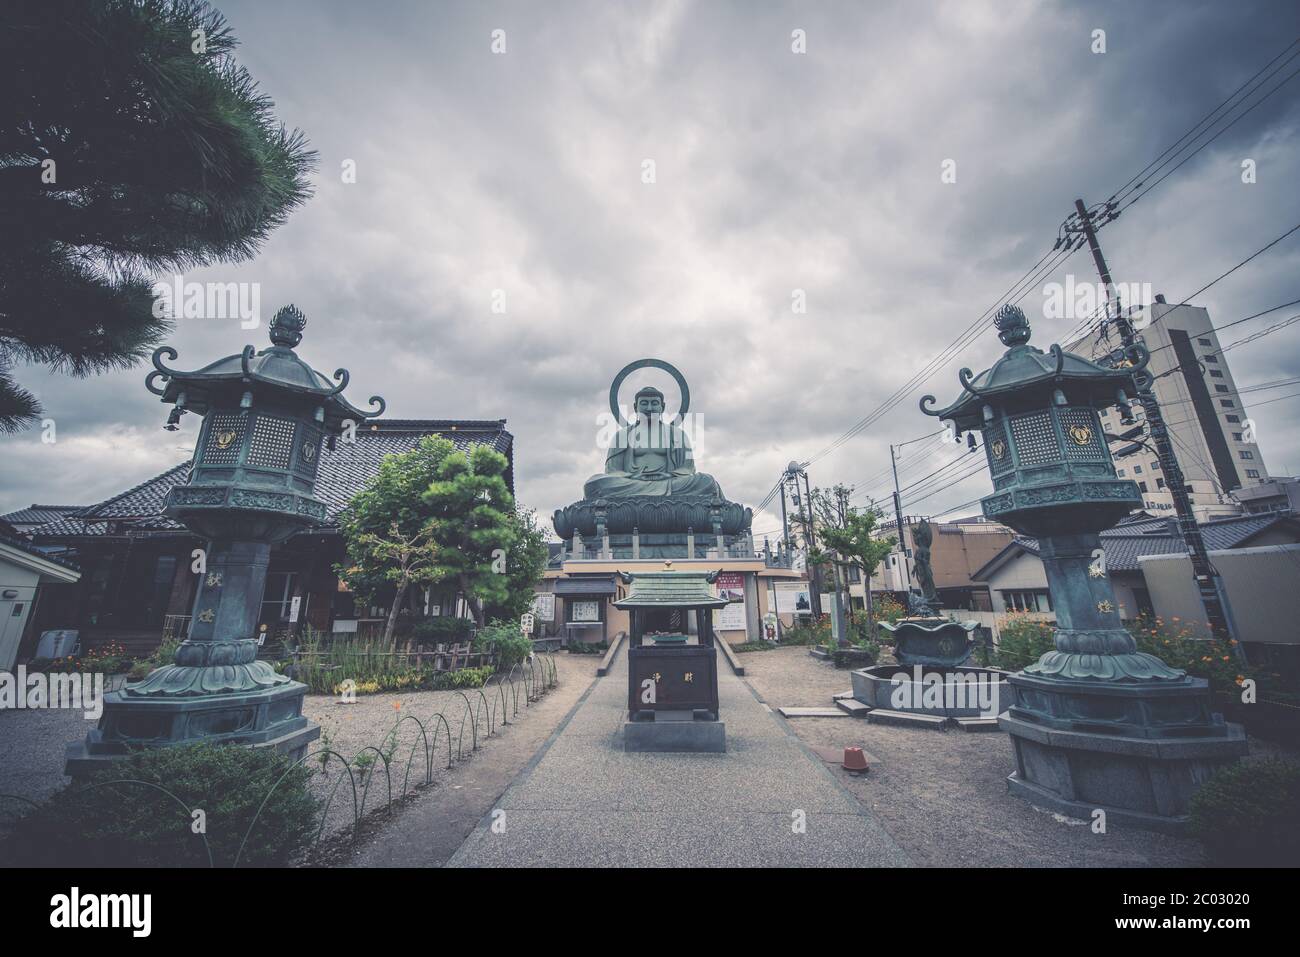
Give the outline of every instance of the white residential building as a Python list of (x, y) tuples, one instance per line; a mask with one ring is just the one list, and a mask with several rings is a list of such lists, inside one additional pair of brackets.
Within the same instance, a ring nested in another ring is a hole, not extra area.
[[(1200, 306), (1167, 304), (1160, 295), (1155, 302), (1133, 313), (1135, 324), (1142, 325), (1141, 335), (1152, 356), (1148, 369), (1155, 377), (1155, 389), (1191, 499), (1196, 519), (1201, 522), (1242, 512), (1232, 492), (1268, 483), (1269, 476), (1247, 412), (1207, 310)], [(1155, 452), (1144, 449), (1115, 460), (1118, 476), (1136, 481), (1144, 496), (1144, 509), (1150, 513), (1173, 513), (1173, 502)], [(1101, 338), (1099, 331), (1066, 346), (1067, 350), (1099, 359), (1120, 346), (1119, 335), (1112, 322), (1108, 341)], [(1102, 425), (1108, 434), (1117, 435), (1133, 427), (1122, 425), (1117, 408), (1102, 413)], [(1112, 453), (1127, 446), (1129, 442), (1112, 444)], [(1140, 422), (1144, 415), (1139, 405), (1133, 411)]]

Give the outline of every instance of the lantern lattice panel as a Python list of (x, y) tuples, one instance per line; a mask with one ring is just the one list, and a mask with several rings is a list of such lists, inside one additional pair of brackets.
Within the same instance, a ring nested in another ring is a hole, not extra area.
[(316, 429), (304, 426), (299, 444), (298, 455), (295, 465), (295, 469), (297, 473), (309, 479), (314, 479), (318, 468), (320, 451), (323, 437), (323, 433)]
[(1094, 413), (1090, 409), (1070, 407), (1060, 410), (1062, 429), (1066, 437), (1064, 446), (1066, 459), (1076, 461), (1095, 461), (1105, 459), (1106, 449), (1102, 442), (1100, 431)]
[(1007, 438), (1005, 425), (1000, 420), (987, 426), (983, 431), (983, 443), (990, 470), (993, 475), (998, 475), (1013, 469), (1013, 459)]
[(227, 466), (238, 464), (246, 422), (245, 416), (231, 413), (216, 413), (211, 416), (207, 440), (202, 460), (205, 465)]
[(1060, 462), (1061, 453), (1049, 412), (1042, 412), (1010, 419), (1017, 457), (1021, 466), (1032, 466)]
[(268, 416), (258, 416), (254, 426), (247, 459), (247, 465), (283, 469), (288, 469), (292, 450), (296, 424), (291, 420)]

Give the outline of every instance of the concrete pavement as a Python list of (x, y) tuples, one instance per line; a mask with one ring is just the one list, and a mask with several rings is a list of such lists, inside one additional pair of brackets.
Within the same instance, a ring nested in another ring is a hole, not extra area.
[(456, 852), (448, 866), (475, 867), (529, 866), (644, 867), (677, 866), (722, 867), (769, 866), (908, 866), (912, 862), (878, 822), (834, 778), (835, 773), (807, 749), (724, 663), (719, 681), (721, 718), (727, 723), (727, 754), (656, 754), (623, 752), (621, 736), (626, 704), (627, 668), (625, 652), (609, 674), (595, 683), (548, 742)]

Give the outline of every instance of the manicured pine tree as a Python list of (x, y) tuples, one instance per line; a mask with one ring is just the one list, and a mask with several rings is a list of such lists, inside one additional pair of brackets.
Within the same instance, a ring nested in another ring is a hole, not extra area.
[(200, 0), (6, 0), (0, 7), (0, 256), (0, 432), (26, 428), (42, 411), (39, 399), (12, 379), (15, 364), (35, 362), (78, 377), (130, 366), (149, 353), (169, 328), (166, 317), (155, 314), (150, 273), (251, 258), (267, 237), (310, 193), (307, 175), (316, 161), (300, 131), (287, 132), (248, 73), (231, 60), (237, 42), (220, 13)]

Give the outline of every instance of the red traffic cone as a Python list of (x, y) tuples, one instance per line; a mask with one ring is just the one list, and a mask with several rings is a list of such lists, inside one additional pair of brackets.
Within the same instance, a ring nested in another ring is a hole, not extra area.
[(868, 764), (864, 753), (861, 747), (853, 746), (844, 748), (844, 754), (842, 766), (845, 770), (855, 772), (864, 772), (869, 770)]

